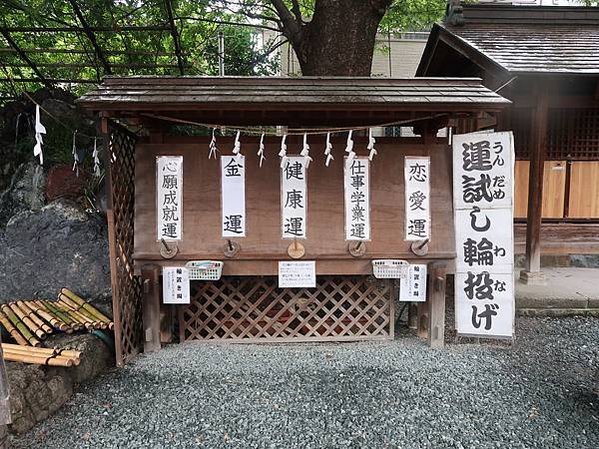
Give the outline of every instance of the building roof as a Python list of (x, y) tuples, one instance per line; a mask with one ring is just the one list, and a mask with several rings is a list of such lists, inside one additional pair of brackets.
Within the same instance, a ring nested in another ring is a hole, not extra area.
[(251, 107), (256, 108), (304, 108), (308, 106), (331, 107), (338, 106), (342, 108), (361, 105), (386, 108), (409, 108), (420, 106), (430, 109), (438, 109), (438, 103), (449, 106), (464, 105), (468, 109), (483, 105), (486, 109), (493, 105), (502, 105), (510, 102), (484, 86), (479, 78), (420, 78), (398, 79), (366, 78), (276, 77), (107, 77), (98, 88), (82, 96), (78, 101), (82, 106), (95, 110), (145, 110), (158, 108), (165, 109), (202, 109)]
[(463, 5), (463, 24), (438, 24), (434, 26), (418, 69), (417, 75), (427, 75), (427, 68), (434, 55), (437, 44), (440, 40), (486, 69), (513, 74), (599, 74), (599, 7), (556, 7), (488, 5)]

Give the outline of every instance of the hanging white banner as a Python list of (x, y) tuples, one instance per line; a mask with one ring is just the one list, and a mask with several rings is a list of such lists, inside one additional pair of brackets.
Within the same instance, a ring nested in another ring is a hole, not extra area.
[(481, 132), (453, 136), (453, 158), (454, 208), (461, 209), (477, 206), (482, 209), (487, 208), (506, 207), (512, 209), (513, 177), (513, 138), (511, 132), (486, 133)]
[(182, 196), (183, 190), (183, 156), (159, 156), (156, 158), (157, 174), (157, 241), (163, 239), (168, 241), (181, 240), (182, 236), (183, 224), (182, 210), (183, 204)]
[(246, 236), (246, 218), (245, 195), (245, 157), (240, 154), (236, 155), (225, 155), (221, 156), (221, 199), (222, 221), (222, 237), (226, 238)]
[(163, 267), (163, 304), (190, 304), (190, 291), (189, 270), (184, 267)]
[(399, 301), (420, 302), (426, 302), (427, 271), (427, 264), (415, 264), (409, 266), (408, 277), (400, 279), (400, 294)]
[(454, 210), (454, 219), (457, 252), (455, 285), (456, 327), (460, 335), (495, 337), (512, 337), (514, 324), (513, 245), (513, 138), (511, 132), (483, 132), (453, 136)]
[(430, 239), (431, 235), (430, 200), (430, 157), (414, 157), (406, 156), (404, 166), (405, 192), (405, 240), (410, 241), (416, 241)]
[(285, 156), (284, 161), (281, 167), (281, 187), (282, 235), (282, 239), (306, 238), (307, 230), (306, 214), (307, 206), (307, 158), (300, 156)]
[(346, 240), (368, 241), (371, 237), (370, 214), (370, 191), (369, 174), (370, 162), (368, 158), (364, 157), (357, 157), (353, 158), (345, 157), (344, 162), (345, 226)]

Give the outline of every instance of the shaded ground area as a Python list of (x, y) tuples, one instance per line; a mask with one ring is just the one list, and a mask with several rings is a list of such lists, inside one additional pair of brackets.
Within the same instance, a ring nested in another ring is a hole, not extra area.
[(11, 442), (14, 448), (154, 448), (169, 447), (242, 448), (526, 448), (599, 448), (599, 410), (597, 393), (599, 362), (599, 318), (521, 318), (518, 322), (518, 337), (514, 346), (461, 344), (434, 351), (409, 335), (387, 343), (276, 345), (272, 346), (187, 344), (172, 346), (158, 354), (140, 358), (132, 366), (111, 373), (84, 388), (64, 409), (29, 433)]

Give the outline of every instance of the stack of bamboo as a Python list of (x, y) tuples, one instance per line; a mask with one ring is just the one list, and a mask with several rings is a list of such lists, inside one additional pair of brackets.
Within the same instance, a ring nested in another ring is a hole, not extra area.
[(64, 287), (59, 293), (57, 301), (40, 300), (18, 301), (7, 304), (0, 305), (0, 323), (19, 345), (26, 346), (40, 347), (42, 342), (47, 336), (55, 331), (70, 333), (84, 329), (90, 330), (97, 329), (106, 330), (115, 328), (111, 320), (84, 300)]
[(2, 349), (5, 360), (33, 364), (38, 364), (52, 366), (70, 367), (79, 365), (80, 361), (80, 352), (78, 351), (47, 348), (41, 348), (2, 343)]

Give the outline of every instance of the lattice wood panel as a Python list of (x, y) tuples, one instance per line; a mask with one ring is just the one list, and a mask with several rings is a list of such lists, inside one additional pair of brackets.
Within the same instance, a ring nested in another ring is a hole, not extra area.
[(394, 307), (392, 299), (392, 284), (387, 281), (381, 281), (362, 276), (320, 276), (316, 289), (277, 289), (277, 279), (268, 277), (228, 277), (216, 282), (192, 282), (192, 303), (179, 309), (180, 340), (211, 339), (264, 342), (269, 341), (306, 341), (392, 339)]
[(115, 331), (116, 364), (121, 367), (142, 350), (143, 343), (141, 279), (133, 273), (134, 215), (135, 136), (116, 124), (111, 124), (109, 128), (108, 145), (109, 169), (112, 206), (108, 212), (112, 286), (113, 308)]

